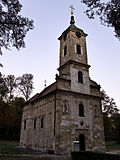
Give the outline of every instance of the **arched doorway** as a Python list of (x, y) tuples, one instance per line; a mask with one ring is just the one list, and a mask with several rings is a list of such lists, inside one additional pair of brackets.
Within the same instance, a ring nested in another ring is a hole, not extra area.
[(85, 151), (85, 138), (84, 134), (80, 134), (79, 137), (79, 143), (80, 151)]

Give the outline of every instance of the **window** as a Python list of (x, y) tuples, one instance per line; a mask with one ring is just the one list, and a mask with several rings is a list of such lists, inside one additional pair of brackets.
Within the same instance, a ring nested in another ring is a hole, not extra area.
[(76, 47), (77, 53), (80, 54), (81, 54), (81, 46), (77, 44)]
[(77, 31), (76, 34), (76, 35), (79, 39), (81, 36), (80, 32)]
[(80, 125), (83, 126), (84, 124), (84, 122), (80, 122)]
[(26, 120), (24, 120), (24, 130), (26, 130)]
[(98, 117), (98, 109), (96, 105), (94, 108), (94, 117)]
[(68, 55), (67, 54), (67, 46), (65, 46), (64, 49), (64, 56)]
[(79, 71), (78, 74), (78, 83), (83, 83), (83, 75), (81, 71)]
[(80, 117), (84, 117), (84, 108), (83, 104), (79, 104), (79, 115)]
[(44, 118), (42, 116), (41, 121), (41, 128), (43, 128), (44, 124)]
[(67, 34), (65, 34), (63, 40), (64, 38), (64, 42), (66, 40), (67, 36)]
[(34, 120), (34, 129), (36, 129), (36, 117)]
[(67, 114), (68, 112), (68, 105), (67, 101), (64, 101), (63, 104), (63, 114)]

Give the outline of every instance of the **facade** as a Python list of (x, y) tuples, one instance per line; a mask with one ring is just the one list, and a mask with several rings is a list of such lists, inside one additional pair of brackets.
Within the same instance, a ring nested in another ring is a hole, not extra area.
[(37, 94), (27, 101), (24, 107), (22, 119), (21, 130), (20, 145), (25, 147), (29, 147), (43, 151), (49, 151), (53, 152), (57, 154), (68, 154), (72, 151), (84, 150), (89, 151), (100, 151), (104, 152), (105, 150), (104, 134), (103, 121), (101, 102), (102, 98), (100, 90), (100, 85), (90, 79), (89, 75), (89, 71), (90, 65), (88, 65), (87, 57), (86, 38), (87, 34), (82, 30), (76, 27), (73, 14), (72, 13), (71, 18), (70, 25), (62, 34), (59, 38), (60, 42), (60, 62), (58, 70), (60, 75), (56, 75), (56, 81), (52, 84), (44, 89), (41, 93)]

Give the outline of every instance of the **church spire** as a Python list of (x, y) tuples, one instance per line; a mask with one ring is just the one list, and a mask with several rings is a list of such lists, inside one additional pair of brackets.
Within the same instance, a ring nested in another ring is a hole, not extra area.
[(73, 5), (70, 6), (71, 10), (71, 17), (70, 24), (72, 25), (73, 23), (73, 26), (75, 22), (73, 14), (75, 9), (74, 10)]

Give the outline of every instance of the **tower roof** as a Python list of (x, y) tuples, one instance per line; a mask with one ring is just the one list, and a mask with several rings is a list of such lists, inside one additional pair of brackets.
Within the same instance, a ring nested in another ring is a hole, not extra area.
[(68, 33), (68, 32), (72, 30), (76, 32), (76, 31), (80, 31), (85, 37), (87, 36), (86, 32), (85, 34), (83, 30), (77, 27), (76, 27), (74, 18), (73, 14), (72, 16), (71, 14), (70, 25), (62, 34), (58, 39), (61, 40), (63, 35)]

